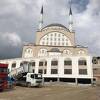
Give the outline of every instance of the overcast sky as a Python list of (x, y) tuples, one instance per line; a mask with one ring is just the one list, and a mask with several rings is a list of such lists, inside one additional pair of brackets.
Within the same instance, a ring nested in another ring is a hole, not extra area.
[[(40, 12), (42, 3), (42, 0), (0, 0), (0, 59), (7, 58), (17, 57), (21, 57), (22, 49), (23, 44), (26, 43), (30, 42), (32, 43), (34, 42), (36, 30), (38, 29), (39, 20), (40, 16)], [(74, 29), (76, 33), (76, 41), (77, 45), (80, 45), (87, 46), (89, 49), (90, 54), (95, 55), (100, 55), (100, 0), (72, 0), (72, 6), (74, 21)], [(59, 23), (64, 25), (67, 27), (68, 27), (68, 23), (69, 17), (68, 19), (69, 7), (69, 0), (44, 0), (44, 26), (53, 23)]]

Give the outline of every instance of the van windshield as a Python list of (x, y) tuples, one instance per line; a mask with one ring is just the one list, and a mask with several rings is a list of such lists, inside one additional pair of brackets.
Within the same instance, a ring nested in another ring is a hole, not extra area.
[(33, 74), (32, 73), (31, 78), (38, 79), (42, 79), (42, 75), (40, 74)]
[(2, 81), (4, 80), (0, 79), (0, 84), (4, 82)]
[(0, 68), (0, 73), (7, 73), (7, 68)]

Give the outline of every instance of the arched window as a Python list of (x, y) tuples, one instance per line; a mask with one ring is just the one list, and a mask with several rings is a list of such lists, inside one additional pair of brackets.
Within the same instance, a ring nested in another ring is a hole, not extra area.
[(47, 49), (40, 49), (38, 53), (39, 58), (41, 56), (47, 56)]
[(68, 55), (72, 55), (72, 52), (69, 50), (63, 50), (63, 53)]
[(65, 59), (64, 62), (64, 66), (72, 66), (72, 60), (70, 59)]
[(72, 60), (69, 58), (68, 58), (64, 60), (64, 74), (72, 74)]
[[(87, 62), (85, 58), (81, 58), (78, 60), (79, 70), (79, 75), (87, 75), (88, 74), (87, 69), (86, 65), (87, 67)], [(82, 66), (82, 67), (81, 68), (81, 66)]]
[(53, 59), (51, 62), (51, 74), (58, 74), (58, 60), (57, 59)]
[(78, 60), (78, 65), (81, 66), (86, 66), (87, 65), (87, 61), (83, 58), (82, 58)]
[(80, 54), (85, 54), (85, 51), (84, 50), (80, 50), (79, 49), (78, 54), (82, 55)]
[(25, 49), (24, 57), (26, 58), (30, 58), (33, 57), (33, 52), (32, 48), (29, 48)]
[(58, 60), (55, 59), (51, 61), (51, 66), (58, 66)]
[[(40, 40), (40, 45), (47, 45), (60, 46), (72, 46), (70, 39), (64, 34), (63, 33), (55, 32), (51, 32), (43, 36)], [(52, 40), (53, 40), (53, 41), (52, 42)]]

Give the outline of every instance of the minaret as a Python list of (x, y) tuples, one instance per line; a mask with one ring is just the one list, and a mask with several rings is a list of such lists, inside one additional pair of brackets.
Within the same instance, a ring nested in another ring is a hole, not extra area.
[(70, 32), (73, 32), (73, 25), (72, 12), (71, 6), (71, 2), (70, 0), (70, 5), (69, 18), (69, 28)]
[(41, 30), (43, 26), (43, 5), (42, 5), (40, 18), (39, 25), (39, 29), (41, 32)]

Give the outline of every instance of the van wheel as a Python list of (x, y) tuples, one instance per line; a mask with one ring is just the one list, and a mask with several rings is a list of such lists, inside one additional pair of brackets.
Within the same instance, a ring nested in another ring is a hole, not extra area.
[(26, 85), (30, 88), (31, 87), (31, 83), (29, 83)]

